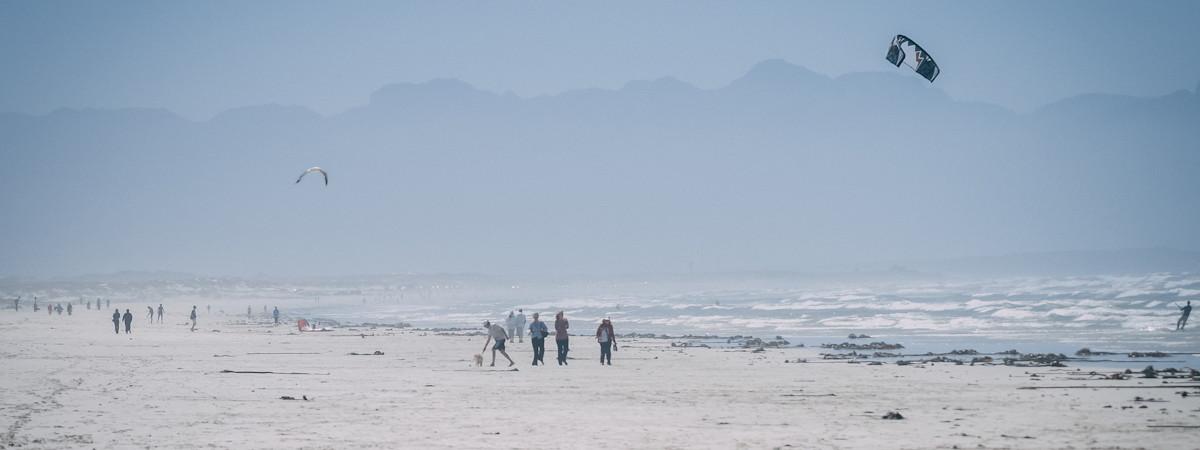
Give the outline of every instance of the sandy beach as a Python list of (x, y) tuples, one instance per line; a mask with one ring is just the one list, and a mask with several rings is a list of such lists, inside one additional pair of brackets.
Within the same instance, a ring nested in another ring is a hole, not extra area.
[[(944, 364), (874, 365), (822, 361), (814, 347), (753, 350), (673, 347), (670, 339), (625, 339), (611, 366), (598, 365), (598, 347), (590, 336), (573, 336), (570, 366), (555, 366), (552, 342), (548, 346), (550, 366), (531, 367), (529, 342), (509, 346), (517, 368), (472, 367), (471, 356), (481, 350), (484, 337), (443, 335), (427, 331), (361, 327), (322, 333), (299, 333), (294, 327), (234, 318), (201, 318), (199, 331), (189, 332), (181, 316), (168, 317), (166, 324), (149, 324), (139, 315), (132, 334), (113, 335), (109, 314), (85, 309), (70, 317), (9, 311), (0, 313), (0, 446), (7, 448), (574, 448), (599, 446), (623, 448), (1196, 448), (1200, 409), (1197, 382), (1181, 379), (1088, 380), (1070, 368), (1028, 368)], [(1119, 389), (1020, 389), (1078, 385), (1127, 387)], [(899, 412), (904, 420), (883, 420), (884, 413)], [(222, 371), (257, 371), (278, 373), (234, 373)]]

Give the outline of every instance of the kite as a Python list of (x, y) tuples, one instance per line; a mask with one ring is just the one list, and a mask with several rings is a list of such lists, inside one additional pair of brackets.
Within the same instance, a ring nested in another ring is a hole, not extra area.
[(319, 173), (323, 175), (324, 179), (324, 183), (327, 187), (328, 183), (328, 174), (324, 170), (319, 167), (312, 167), (305, 170), (298, 178), (295, 183), (300, 183), (304, 176), (310, 173)]
[[(929, 53), (914, 41), (903, 35), (896, 35), (891, 44), (886, 58), (889, 62), (898, 67), (903, 64), (907, 65), (928, 81), (932, 82), (937, 78), (940, 73), (940, 69)], [(908, 63), (909, 56), (916, 66)]]

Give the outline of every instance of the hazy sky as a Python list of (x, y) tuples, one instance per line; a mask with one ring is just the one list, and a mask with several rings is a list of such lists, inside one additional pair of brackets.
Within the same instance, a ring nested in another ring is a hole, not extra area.
[(372, 91), (388, 83), (454, 76), (487, 90), (530, 96), (586, 87), (615, 88), (630, 80), (673, 76), (706, 88), (723, 86), (762, 59), (781, 58), (829, 75), (892, 69), (882, 60), (891, 36), (902, 32), (926, 46), (944, 69), (936, 84), (956, 98), (985, 101), (1024, 111), (1077, 93), (1102, 92), (1148, 96), (1195, 88), (1199, 79), (1200, 1), (1115, 2), (1111, 1), (925, 2), (907, 0), (879, 2), (418, 2), (184, 1), (120, 2), (0, 1), (0, 111), (42, 114), (61, 107), (163, 107), (194, 119), (204, 119), (231, 107), (269, 103), (305, 105), (328, 115), (365, 102)]

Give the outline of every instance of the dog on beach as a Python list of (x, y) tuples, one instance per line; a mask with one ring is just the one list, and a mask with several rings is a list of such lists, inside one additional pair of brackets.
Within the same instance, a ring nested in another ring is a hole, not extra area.
[(474, 365), (477, 367), (482, 367), (483, 362), (483, 358), (481, 354), (474, 354), (473, 357)]

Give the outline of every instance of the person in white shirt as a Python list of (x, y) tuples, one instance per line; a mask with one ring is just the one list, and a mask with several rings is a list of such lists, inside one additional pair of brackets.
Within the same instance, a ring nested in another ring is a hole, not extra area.
[(486, 352), (489, 342), (495, 341), (492, 347), (492, 358), (490, 366), (495, 366), (496, 351), (499, 351), (509, 362), (509, 368), (515, 364), (511, 358), (505, 351), (505, 341), (509, 339), (503, 327), (498, 324), (493, 324), (486, 320), (483, 325), (488, 331), (488, 336), (485, 342), (483, 352)]
[(518, 337), (518, 342), (523, 344), (523, 338), (526, 322), (526, 317), (523, 312), (523, 309), (518, 309), (518, 313), (515, 317), (514, 322), (516, 333), (516, 337)]

